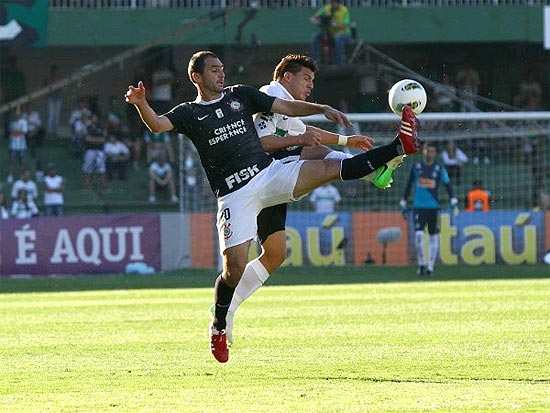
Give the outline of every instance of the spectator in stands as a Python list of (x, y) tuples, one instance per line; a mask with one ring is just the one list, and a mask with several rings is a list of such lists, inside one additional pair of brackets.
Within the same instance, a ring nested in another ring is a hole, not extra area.
[(35, 182), (31, 178), (31, 174), (29, 168), (22, 168), (20, 179), (14, 182), (11, 192), (11, 196), (14, 201), (17, 198), (20, 190), (23, 189), (25, 190), (27, 199), (31, 201), (38, 199), (38, 188)]
[(348, 8), (341, 3), (341, 0), (331, 0), (328, 4), (319, 9), (310, 19), (311, 23), (319, 27), (320, 30), (313, 35), (311, 46), (311, 55), (317, 62), (321, 62), (321, 50), (326, 55), (326, 49), (331, 49), (334, 45), (335, 63), (338, 65), (344, 65), (346, 61), (345, 52), (346, 45), (350, 42), (352, 38), (350, 22), (350, 14)]
[(317, 188), (311, 193), (310, 197), (310, 201), (313, 207), (315, 212), (320, 213), (332, 213), (338, 210), (339, 204), (341, 202), (341, 198), (340, 194), (338, 190), (332, 183), (327, 183), (322, 186)]
[(88, 103), (86, 98), (79, 98), (77, 108), (72, 111), (70, 115), (69, 121), (71, 128), (71, 138), (73, 142), (75, 153), (75, 157), (79, 158), (82, 156), (84, 149), (88, 126), (89, 126), (92, 113), (88, 107)]
[[(62, 104), (62, 97), (61, 88), (56, 90), (52, 91), (47, 95), (47, 117), (46, 134), (48, 138), (55, 138), (57, 137), (60, 120), (60, 116)], [(59, 67), (54, 64), (49, 67), (49, 73), (44, 83), (44, 86), (51, 86), (60, 80), (59, 71)]]
[(0, 193), (0, 219), (4, 220), (5, 219), (9, 219), (10, 217), (10, 211), (6, 198), (4, 194)]
[(119, 104), (119, 99), (115, 96), (110, 96), (108, 104), (106, 116), (107, 124), (107, 129), (109, 133), (113, 130), (119, 129), (121, 125), (124, 120), (124, 114), (122, 109)]
[(535, 72), (531, 69), (529, 69), (525, 77), (519, 82), (517, 94), (514, 97), (513, 102), (516, 107), (526, 110), (541, 110), (539, 109), (530, 109), (533, 107), (540, 107), (540, 104), (542, 96), (542, 87), (536, 76)]
[(27, 145), (26, 136), (28, 132), (28, 123), (26, 117), (22, 115), (19, 111), (16, 111), (11, 113), (12, 118), (10, 122), (9, 143), (9, 154), (8, 173), (7, 182), (12, 184), (13, 180), (14, 165), (22, 166), (25, 161), (27, 150)]
[(24, 113), (24, 116), (26, 116), (28, 127), (27, 138), (27, 142), (29, 149), (31, 157), (34, 158), (36, 157), (36, 149), (42, 146), (42, 142), (46, 132), (41, 119), (40, 113), (30, 104), (28, 104)]
[(456, 85), (459, 96), (462, 101), (460, 105), (460, 111), (465, 112), (476, 111), (476, 102), (480, 84), (480, 78), (478, 72), (469, 63), (465, 63), (460, 71), (456, 74)]
[[(1, 59), (2, 63), (0, 70), (0, 96), (2, 96), (2, 100), (7, 103), (20, 97), (26, 93), (26, 80), (23, 71), (18, 68), (16, 56), (11, 55), (6, 59)], [(4, 113), (4, 126), (3, 130), (5, 138), (10, 135), (10, 122), (15, 116), (15, 109)]]
[[(473, 164), (478, 166), (482, 161), (484, 165), (489, 165), (491, 161), (490, 159), (490, 155), (494, 155), (493, 151), (495, 150), (494, 146), (489, 143), (486, 139), (482, 138), (477, 138), (472, 141)], [(491, 129), (490, 123), (486, 121), (482, 121), (479, 126), (480, 130), (485, 131), (489, 134)]]
[(452, 182), (458, 185), (460, 185), (461, 178), (462, 174), (462, 165), (468, 162), (468, 157), (461, 149), (457, 147), (455, 142), (452, 140), (448, 140), (446, 146), (442, 153), (442, 160), (445, 167)]
[(149, 202), (153, 203), (156, 202), (156, 190), (167, 188), (170, 192), (170, 200), (174, 203), (178, 202), (178, 199), (176, 195), (174, 177), (172, 168), (169, 163), (166, 162), (166, 157), (160, 154), (151, 164), (149, 168)]
[(477, 211), (481, 211), (485, 212), (490, 210), (490, 192), (484, 189), (483, 189), (481, 180), (475, 180), (472, 185), (471, 189), (468, 193), (465, 199), (465, 211), (472, 212)]
[(147, 163), (150, 164), (152, 160), (163, 154), (170, 164), (174, 162), (174, 153), (172, 145), (171, 140), (170, 134), (168, 132), (156, 133), (146, 130), (144, 135), (144, 139), (146, 144), (146, 155)]
[(87, 115), (87, 118), (90, 119), (92, 112), (89, 107), (88, 99), (84, 97), (80, 97), (77, 101), (77, 107), (71, 111), (69, 121), (70, 127), (74, 129), (74, 125), (76, 121), (81, 119), (83, 115)]
[(87, 129), (87, 134), (85, 140), (85, 148), (83, 165), (82, 170), (84, 174), (84, 188), (88, 189), (90, 186), (91, 177), (92, 173), (96, 173), (98, 179), (99, 191), (103, 190), (105, 182), (106, 163), (105, 158), (104, 146), (106, 138), (106, 134), (105, 130), (101, 125), (97, 115), (92, 115), (90, 124)]
[(64, 215), (64, 198), (63, 194), (65, 189), (65, 183), (63, 177), (57, 174), (56, 168), (55, 164), (49, 162), (46, 167), (46, 174), (44, 177), (44, 196), (43, 203), (45, 216), (60, 216)]
[(34, 201), (27, 196), (27, 191), (24, 189), (20, 189), (17, 194), (17, 198), (13, 201), (11, 212), (12, 217), (20, 219), (26, 219), (34, 217), (39, 215), (39, 211)]
[(106, 159), (106, 171), (108, 180), (112, 181), (115, 173), (117, 173), (118, 179), (122, 181), (126, 181), (126, 171), (130, 155), (130, 150), (124, 143), (119, 140), (115, 134), (111, 133), (109, 136), (104, 148)]
[(455, 110), (455, 103), (453, 99), (456, 96), (457, 92), (456, 88), (453, 84), (452, 80), (452, 76), (444, 72), (441, 77), (440, 83), (435, 86), (434, 85), (432, 98), (430, 99), (432, 103), (432, 110), (440, 112), (451, 112)]
[(169, 111), (173, 107), (174, 93), (177, 78), (176, 71), (169, 65), (159, 65), (152, 73), (151, 79), (150, 102), (151, 107), (158, 113), (162, 114)]
[(73, 143), (74, 151), (75, 158), (81, 158), (83, 154), (88, 127), (90, 124), (90, 116), (87, 112), (83, 112), (79, 118), (75, 120), (74, 124), (72, 126), (72, 134), (71, 139)]

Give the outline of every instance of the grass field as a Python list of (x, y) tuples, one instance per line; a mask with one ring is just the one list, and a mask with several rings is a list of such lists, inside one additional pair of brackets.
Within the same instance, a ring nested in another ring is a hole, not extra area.
[(547, 266), (440, 267), (434, 279), (418, 283), (411, 267), (373, 267), (357, 268), (285, 268), (241, 308), (235, 320), (235, 340), (227, 365), (218, 364), (209, 352), (207, 339), (208, 307), (212, 300), (213, 272), (197, 270), (154, 276), (85, 276), (66, 278), (0, 279), (0, 411), (21, 412), (366, 412), (425, 411), (550, 412), (550, 275)]

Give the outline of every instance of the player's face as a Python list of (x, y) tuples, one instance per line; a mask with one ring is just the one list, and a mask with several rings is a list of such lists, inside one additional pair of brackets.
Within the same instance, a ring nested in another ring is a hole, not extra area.
[(210, 58), (205, 59), (205, 67), (203, 73), (199, 75), (198, 81), (197, 82), (201, 87), (204, 91), (211, 93), (218, 94), (222, 92), (224, 87), (225, 75), (224, 70), (224, 66), (218, 58), (214, 58), (210, 57)]
[(437, 154), (437, 152), (436, 148), (432, 147), (427, 147), (423, 149), (423, 159), (425, 163), (430, 164), (434, 162)]
[(300, 71), (294, 74), (289, 72), (285, 73), (284, 78), (284, 85), (285, 87), (293, 97), (294, 99), (299, 100), (306, 100), (311, 94), (314, 87), (314, 80), (315, 76), (314, 72), (310, 68), (302, 67)]

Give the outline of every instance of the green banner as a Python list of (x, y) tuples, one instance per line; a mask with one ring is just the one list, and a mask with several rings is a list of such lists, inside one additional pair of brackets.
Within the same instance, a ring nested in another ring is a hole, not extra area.
[(46, 33), (48, 14), (48, 4), (47, 0), (0, 0), (0, 46), (5, 46), (10, 48), (19, 47), (37, 47), (46, 45)]

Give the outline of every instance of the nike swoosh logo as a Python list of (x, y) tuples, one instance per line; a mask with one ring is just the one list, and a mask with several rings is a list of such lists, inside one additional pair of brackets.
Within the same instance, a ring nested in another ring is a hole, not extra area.
[(208, 117), (209, 116), (207, 113), (207, 115), (200, 117), (196, 118), (200, 121)]
[(381, 176), (389, 169), (387, 165), (385, 164), (381, 167), (383, 168), (381, 172), (380, 171), (380, 167), (378, 170), (377, 177), (380, 177)]

